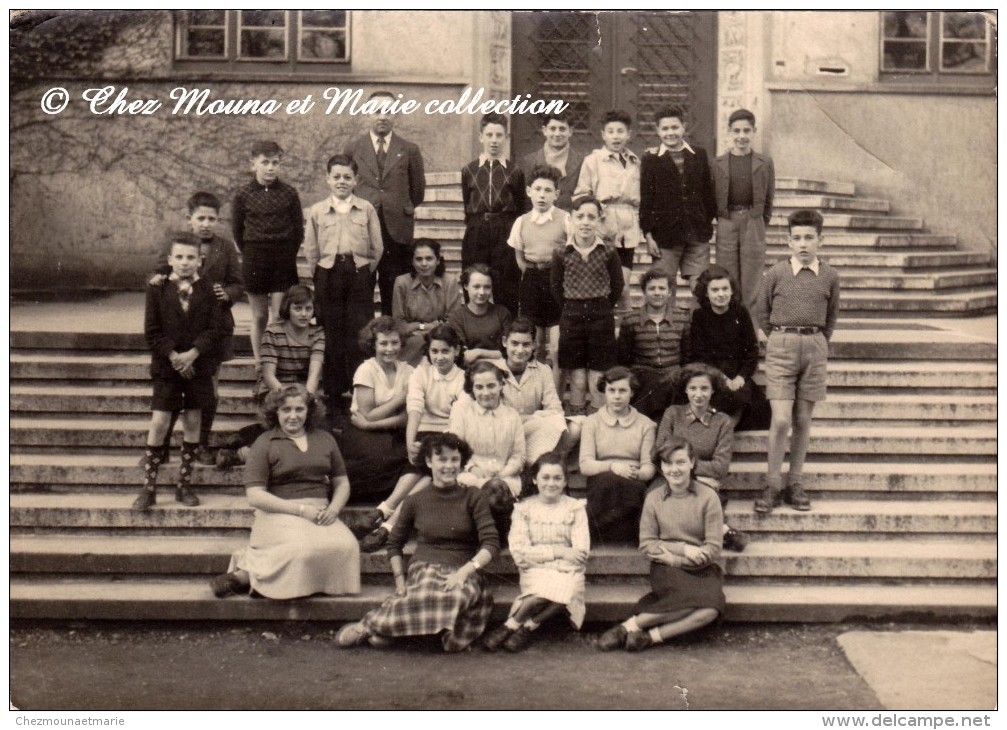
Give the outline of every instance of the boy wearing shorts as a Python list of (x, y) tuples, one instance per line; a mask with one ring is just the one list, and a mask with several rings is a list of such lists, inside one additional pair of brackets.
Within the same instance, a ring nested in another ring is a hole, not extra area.
[(586, 394), (589, 387), (595, 409), (601, 407), (597, 386), (602, 373), (615, 363), (615, 346), (613, 308), (621, 296), (624, 286), (622, 269), (619, 257), (613, 249), (607, 247), (597, 232), (602, 216), (602, 204), (595, 198), (586, 196), (574, 199), (572, 214), (572, 236), (562, 248), (554, 253), (551, 274), (553, 296), (562, 306), (559, 341), (559, 365), (567, 374), (570, 387), (569, 415), (586, 415)]
[(253, 143), (249, 161), (254, 178), (236, 192), (232, 206), (232, 230), (235, 243), (243, 255), (243, 275), (252, 311), (251, 342), (256, 363), (258, 368), (261, 338), (267, 324), (278, 319), (278, 308), (284, 292), (299, 281), (296, 263), (298, 251), (304, 237), (304, 215), (296, 189), (279, 180), (278, 173), (283, 153), (278, 143), (267, 141)]
[(145, 312), (145, 337), (152, 352), (151, 373), (153, 382), (152, 415), (144, 458), (144, 485), (133, 504), (133, 510), (146, 512), (156, 503), (156, 483), (159, 467), (166, 455), (163, 445), (174, 412), (183, 411), (183, 438), (180, 473), (175, 500), (187, 506), (199, 506), (199, 499), (189, 490), (198, 444), (201, 410), (214, 400), (213, 374), (217, 364), (217, 353), (226, 331), (224, 315), (215, 295), (210, 280), (199, 276), (200, 248), (199, 241), (188, 233), (171, 237), (168, 258), (172, 273), (161, 286), (147, 286)]
[(522, 273), (519, 291), (519, 314), (529, 319), (536, 326), (536, 351), (544, 354), (547, 339), (550, 364), (558, 386), (559, 379), (558, 348), (561, 307), (551, 294), (551, 268), (555, 251), (567, 243), (570, 215), (555, 206), (561, 177), (559, 170), (546, 166), (537, 166), (530, 172), (526, 192), (532, 203), (532, 211), (519, 217), (515, 222), (508, 240), (509, 246), (515, 250), (516, 263)]
[[(801, 483), (803, 467), (808, 448), (814, 403), (825, 400), (828, 346), (839, 313), (840, 277), (836, 270), (818, 258), (817, 253), (822, 241), (823, 218), (816, 210), (797, 210), (788, 217), (790, 258), (774, 265), (763, 278), (760, 305), (761, 327), (768, 338), (766, 356), (766, 393), (771, 406), (772, 418), (769, 432), (767, 484), (763, 493), (755, 502), (754, 508), (757, 513), (768, 513), (782, 501), (799, 511), (810, 511), (810, 501)], [(781, 468), (791, 425), (794, 429), (790, 441), (790, 466), (786, 490), (782, 488)]]
[(685, 140), (686, 129), (683, 111), (675, 106), (657, 110), (655, 117), (658, 135), (661, 141), (660, 147), (648, 149), (641, 162), (640, 221), (655, 266), (667, 272), (671, 286), (671, 301), (675, 301), (676, 282), (679, 270), (686, 281), (698, 275), (709, 266), (712, 221), (717, 212), (708, 158), (704, 148), (690, 146)]

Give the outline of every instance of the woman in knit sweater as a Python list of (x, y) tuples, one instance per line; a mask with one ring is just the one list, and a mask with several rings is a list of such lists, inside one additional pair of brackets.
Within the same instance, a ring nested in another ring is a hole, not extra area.
[[(471, 455), (471, 449), (465, 441), (450, 433), (440, 433), (424, 438), (419, 457), (431, 473), (432, 487), (407, 497), (403, 504), (400, 518), (389, 538), (388, 549), (396, 590), (380, 607), (369, 612), (362, 621), (344, 626), (337, 636), (339, 646), (346, 647), (368, 642), (373, 646), (388, 646), (395, 637), (439, 634), (445, 652), (463, 651), (483, 633), (493, 605), (493, 600), (481, 571), (499, 552), (499, 537), (488, 506), (480, 490), (459, 485), (458, 477)], [(403, 547), (414, 532), (417, 546), (406, 574), (403, 570)]]

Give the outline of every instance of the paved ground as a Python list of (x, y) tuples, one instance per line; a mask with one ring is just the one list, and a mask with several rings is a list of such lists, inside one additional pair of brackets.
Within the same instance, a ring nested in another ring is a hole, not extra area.
[[(589, 626), (588, 636), (574, 634), (561, 627), (545, 634), (524, 655), (490, 654), (478, 651), (447, 657), (434, 644), (412, 641), (387, 651), (364, 648), (341, 650), (335, 646), (335, 624), (175, 625), (79, 623), (36, 625), (17, 622), (10, 631), (10, 698), (18, 709), (108, 710), (141, 709), (356, 709), (526, 709), (881, 710), (887, 707), (847, 660), (836, 638), (850, 631), (877, 639), (907, 627), (893, 624), (859, 625), (775, 625), (725, 624), (697, 636), (636, 655), (598, 653), (590, 643), (590, 634), (605, 627)], [(924, 633), (948, 627), (924, 627)]]

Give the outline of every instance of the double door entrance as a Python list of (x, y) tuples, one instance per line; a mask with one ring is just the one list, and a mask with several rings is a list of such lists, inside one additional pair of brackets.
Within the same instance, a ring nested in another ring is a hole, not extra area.
[[(638, 153), (659, 143), (655, 136), (653, 112), (669, 103), (684, 108), (689, 122), (689, 138), (713, 153), (715, 149), (716, 61), (716, 12), (583, 12), (570, 11), (514, 12), (512, 26), (513, 51), (512, 83), (514, 95), (529, 93), (536, 99), (567, 101), (574, 133), (573, 144), (586, 151), (600, 146), (599, 119), (608, 109), (624, 109), (634, 118), (634, 139), (631, 147)], [(512, 154), (517, 158), (543, 144), (539, 121), (531, 115), (513, 116)]]

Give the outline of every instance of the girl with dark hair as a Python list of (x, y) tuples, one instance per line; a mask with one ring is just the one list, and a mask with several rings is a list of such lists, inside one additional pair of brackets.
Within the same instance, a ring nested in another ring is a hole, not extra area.
[(484, 647), (493, 652), (502, 647), (510, 651), (519, 651), (526, 646), (535, 630), (548, 619), (566, 610), (575, 629), (581, 628), (585, 614), (585, 573), (590, 544), (587, 514), (583, 502), (565, 495), (567, 481), (563, 454), (547, 453), (538, 458), (530, 471), (532, 481), (538, 493), (515, 506), (509, 540), (510, 551), (520, 572), (520, 592), (511, 609), (509, 618), (484, 640)]
[(759, 352), (757, 339), (750, 314), (741, 301), (741, 293), (736, 281), (724, 268), (714, 265), (701, 273), (696, 282), (695, 295), (700, 306), (692, 312), (692, 320), (685, 346), (685, 361), (704, 363), (718, 369), (725, 378), (725, 388), (718, 390), (712, 404), (714, 408), (729, 415), (733, 426), (737, 426), (745, 409), (753, 400), (753, 387), (752, 377), (757, 369)]
[[(379, 607), (369, 612), (362, 621), (345, 625), (337, 635), (338, 646), (347, 647), (368, 643), (378, 647), (390, 645), (394, 637), (439, 635), (444, 651), (461, 652), (482, 634), (493, 606), (493, 598), (480, 571), (499, 553), (499, 537), (486, 500), (479, 490), (463, 486), (457, 481), (471, 454), (468, 444), (453, 433), (438, 433), (424, 439), (419, 456), (430, 474), (433, 487), (409, 496), (403, 503), (401, 518), (390, 537), (388, 551), (396, 589)], [(414, 532), (417, 544), (406, 575), (403, 569), (403, 548)]]
[(456, 308), (448, 315), (448, 323), (459, 333), (465, 345), (464, 362), (467, 367), (479, 359), (502, 360), (501, 345), (503, 332), (510, 326), (511, 314), (504, 306), (491, 302), (494, 284), (489, 267), (483, 264), (475, 264), (465, 269), (461, 277), (464, 305)]
[(334, 438), (321, 425), (325, 412), (316, 397), (299, 384), (289, 384), (267, 395), (263, 415), (268, 428), (253, 444), (244, 473), (249, 504), (256, 509), (248, 546), (233, 556), (228, 572), (211, 580), (212, 591), (219, 598), (252, 590), (268, 598), (287, 599), (322, 593), (333, 595), (360, 593), (359, 550), (351, 532), (338, 518), (349, 497), (350, 487), (341, 455)]
[(422, 359), (426, 333), (438, 324), (446, 322), (449, 313), (461, 304), (461, 291), (456, 276), (445, 272), (445, 263), (439, 242), (429, 238), (419, 238), (414, 240), (412, 248), (413, 271), (396, 278), (393, 289), (392, 314), (400, 323), (404, 339), (400, 359), (415, 367)]
[(279, 308), (280, 321), (268, 325), (263, 335), (260, 349), (261, 377), (256, 388), (256, 397), (260, 402), (268, 392), (288, 383), (302, 383), (310, 393), (317, 393), (321, 376), (325, 349), (325, 335), (321, 326), (310, 324), (314, 314), (313, 292), (306, 286), (298, 284), (293, 286), (284, 293)]
[(637, 652), (678, 635), (695, 630), (710, 623), (723, 613), (725, 606), (721, 544), (723, 516), (719, 500), (711, 489), (691, 478), (695, 461), (692, 448), (685, 439), (674, 437), (659, 452), (663, 479), (646, 497), (639, 526), (639, 548), (650, 560), (650, 592), (638, 601), (630, 618), (608, 630), (598, 639), (597, 647), (606, 652), (624, 647), (629, 652)]
[(655, 424), (630, 405), (633, 394), (639, 383), (629, 368), (618, 366), (606, 371), (598, 383), (598, 390), (604, 394), (605, 404), (599, 411), (585, 419), (580, 442), (580, 470), (587, 478), (587, 508), (592, 538), (599, 542), (635, 542), (641, 508), (648, 483), (654, 476), (655, 468), (651, 457), (655, 435)]

